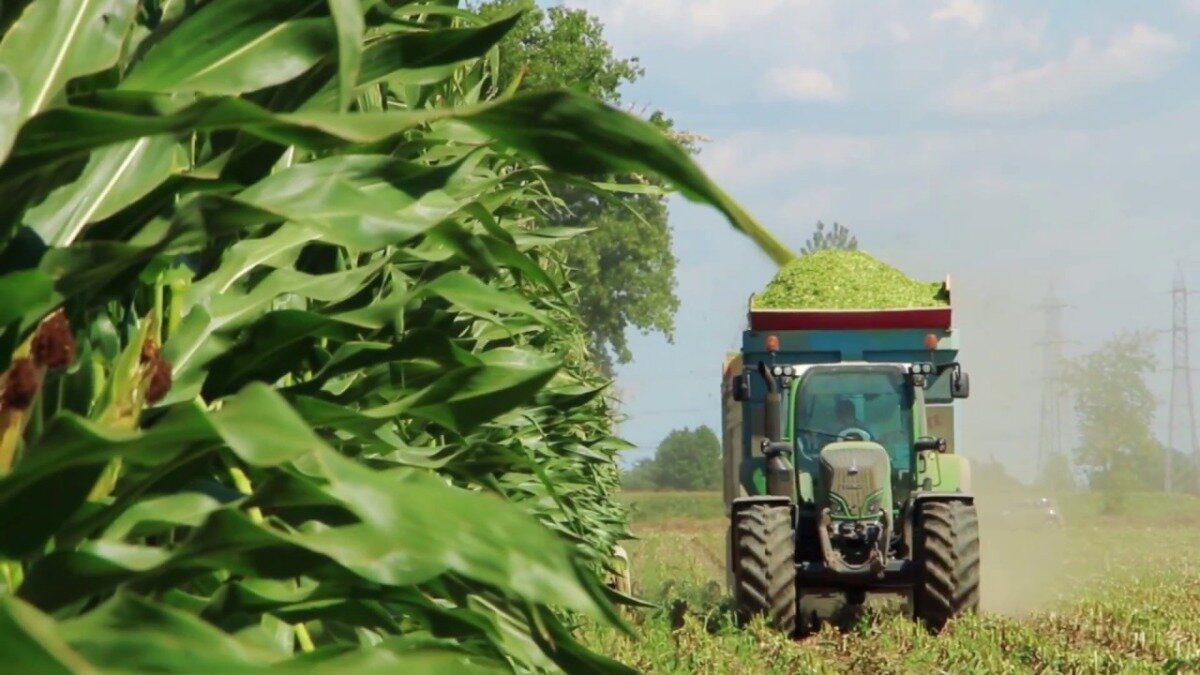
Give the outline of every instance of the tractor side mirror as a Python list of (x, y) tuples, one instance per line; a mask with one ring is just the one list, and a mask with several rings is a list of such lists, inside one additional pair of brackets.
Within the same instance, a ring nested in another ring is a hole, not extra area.
[(970, 382), (968, 373), (958, 370), (953, 375), (951, 381), (951, 394), (954, 399), (965, 399), (969, 397), (970, 389)]
[(923, 436), (917, 439), (914, 444), (914, 449), (916, 452), (933, 451), (944, 454), (947, 450), (947, 443), (945, 439), (940, 437)]
[(743, 372), (732, 377), (730, 381), (732, 398), (738, 402), (743, 402), (749, 400), (751, 392), (750, 385), (750, 378), (748, 373)]

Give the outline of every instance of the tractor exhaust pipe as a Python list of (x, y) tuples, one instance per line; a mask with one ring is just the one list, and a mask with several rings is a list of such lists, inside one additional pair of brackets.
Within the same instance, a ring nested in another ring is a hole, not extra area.
[(781, 440), (782, 430), (779, 411), (781, 400), (778, 383), (770, 369), (765, 363), (759, 361), (759, 372), (765, 381), (767, 386), (765, 399), (763, 436), (770, 442), (776, 442)]
[(780, 415), (781, 397), (777, 381), (767, 365), (759, 361), (759, 372), (766, 383), (767, 388), (764, 404), (764, 423), (762, 449), (766, 462), (767, 493), (772, 496), (783, 496), (794, 500), (794, 490), (795, 476), (792, 468), (784, 456), (792, 450), (789, 445), (781, 441), (782, 431)]

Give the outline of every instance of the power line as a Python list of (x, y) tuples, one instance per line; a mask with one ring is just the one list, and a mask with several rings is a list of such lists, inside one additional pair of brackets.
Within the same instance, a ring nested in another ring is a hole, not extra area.
[(1037, 452), (1037, 473), (1044, 477), (1046, 459), (1062, 454), (1062, 431), (1063, 365), (1064, 361), (1063, 346), (1068, 342), (1063, 338), (1062, 323), (1062, 312), (1069, 307), (1058, 300), (1055, 290), (1051, 285), (1046, 301), (1037, 307), (1044, 315), (1044, 337), (1036, 344), (1042, 348), (1042, 385)]
[[(1172, 299), (1172, 315), (1171, 342), (1172, 346), (1171, 385), (1168, 414), (1167, 449), (1164, 465), (1164, 491), (1170, 493), (1174, 490), (1173, 457), (1178, 450), (1176, 440), (1177, 422), (1187, 421), (1187, 437), (1190, 442), (1190, 452), (1194, 470), (1199, 460), (1197, 438), (1189, 353), (1190, 333), (1187, 310), (1187, 299), (1190, 294), (1181, 267), (1177, 265), (1176, 277), (1171, 291)], [(1198, 489), (1200, 491), (1200, 471), (1195, 471)]]

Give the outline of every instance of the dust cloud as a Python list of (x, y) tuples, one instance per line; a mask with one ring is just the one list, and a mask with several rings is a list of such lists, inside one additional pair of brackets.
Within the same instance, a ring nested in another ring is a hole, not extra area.
[(981, 609), (986, 612), (1018, 616), (1049, 608), (1079, 592), (1073, 571), (1070, 546), (1067, 536), (1061, 529), (1047, 527), (1031, 514), (1020, 514), (1027, 517), (1013, 517), (1012, 505), (1032, 498), (1024, 492), (982, 494), (977, 501), (981, 533)]

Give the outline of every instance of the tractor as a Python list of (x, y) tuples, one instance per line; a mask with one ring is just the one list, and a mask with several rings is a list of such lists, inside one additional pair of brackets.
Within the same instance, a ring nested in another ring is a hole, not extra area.
[(723, 447), (725, 504), (728, 518), (727, 579), (739, 618), (761, 616), (772, 629), (798, 636), (860, 609), (870, 595), (900, 596), (911, 616), (937, 632), (952, 618), (978, 609), (980, 593), (980, 535), (968, 461), (956, 453), (956, 404), (969, 396), (969, 379), (958, 360), (959, 332), (951, 327), (951, 308), (878, 310), (757, 310), (752, 305), (741, 351), (728, 356), (723, 373)]

